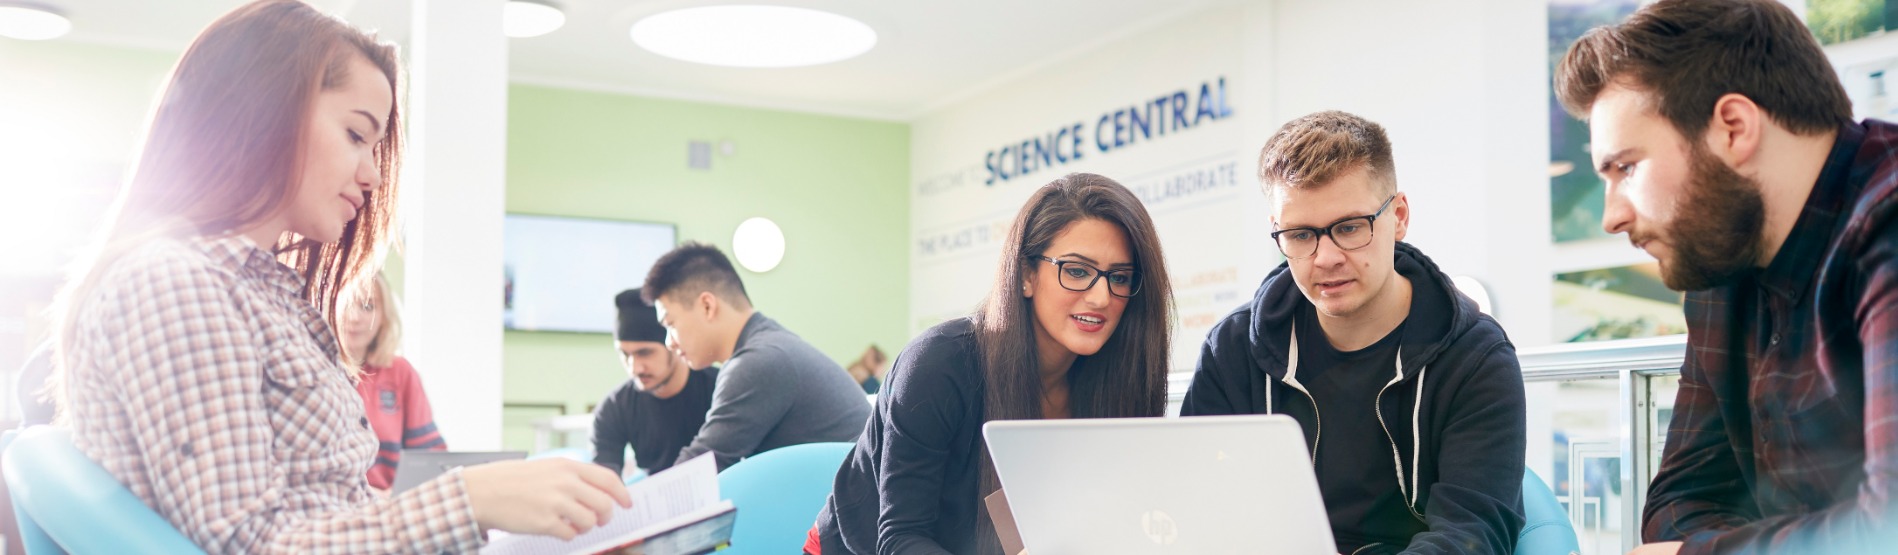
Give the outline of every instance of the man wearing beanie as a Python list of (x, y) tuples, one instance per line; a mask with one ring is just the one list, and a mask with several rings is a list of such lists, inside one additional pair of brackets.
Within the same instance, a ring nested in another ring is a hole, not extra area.
[(655, 309), (642, 301), (639, 288), (620, 292), (615, 299), (618, 317), (615, 338), (621, 361), (631, 378), (602, 400), (596, 411), (592, 435), (596, 464), (624, 474), (624, 450), (631, 445), (636, 467), (654, 473), (672, 466), (680, 450), (689, 444), (704, 422), (711, 404), (718, 368), (692, 370), (680, 355), (664, 347), (666, 331), (656, 322)]

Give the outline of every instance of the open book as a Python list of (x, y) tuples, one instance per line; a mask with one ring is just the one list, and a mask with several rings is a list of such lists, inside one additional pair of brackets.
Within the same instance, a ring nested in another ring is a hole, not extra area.
[(709, 552), (729, 541), (736, 515), (733, 503), (719, 499), (716, 463), (709, 451), (627, 487), (633, 501), (631, 508), (617, 508), (606, 524), (566, 541), (551, 537), (490, 532), (490, 544), (480, 551), (482, 555), (565, 555), (611, 553), (631, 553), (647, 555), (690, 555)]

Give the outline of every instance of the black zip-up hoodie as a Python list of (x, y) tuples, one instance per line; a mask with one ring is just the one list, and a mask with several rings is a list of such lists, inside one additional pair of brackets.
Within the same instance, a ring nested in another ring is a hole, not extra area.
[[(1370, 545), (1360, 553), (1512, 553), (1524, 521), (1521, 497), (1525, 458), (1525, 400), (1519, 361), (1501, 327), (1454, 288), (1449, 277), (1412, 245), (1398, 241), (1394, 254), (1396, 272), (1410, 281), (1413, 289), (1412, 307), (1401, 338), (1402, 368), (1389, 370), (1393, 379), (1364, 411), (1375, 411), (1384, 429), (1326, 429), (1311, 397), (1286, 365), (1297, 311), (1313, 310), (1284, 263), (1267, 276), (1250, 304), (1235, 310), (1212, 328), (1203, 346), (1198, 368), (1184, 400), (1182, 416), (1284, 413), (1300, 421), (1310, 447), (1332, 434), (1374, 434), (1388, 440), (1389, 449), (1360, 456), (1396, 459), (1401, 493), (1413, 513), (1429, 529), (1412, 537), (1408, 546)], [(1324, 333), (1320, 329), (1299, 330), (1300, 334)]]

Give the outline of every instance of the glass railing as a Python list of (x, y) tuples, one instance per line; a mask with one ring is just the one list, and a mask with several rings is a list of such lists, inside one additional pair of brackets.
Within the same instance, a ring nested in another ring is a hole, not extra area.
[(1659, 460), (1678, 385), (1679, 370), (1685, 351), (1685, 336), (1663, 337), (1548, 346), (1520, 351), (1528, 403), (1528, 465), (1549, 482), (1558, 499), (1564, 504), (1578, 533), (1583, 555), (1623, 553), (1639, 544), (1640, 518), (1647, 488)]

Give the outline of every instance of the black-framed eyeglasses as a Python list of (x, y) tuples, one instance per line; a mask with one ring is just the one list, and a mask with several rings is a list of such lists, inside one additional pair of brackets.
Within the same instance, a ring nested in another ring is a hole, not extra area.
[(1063, 288), (1071, 291), (1087, 292), (1105, 275), (1109, 293), (1115, 297), (1130, 298), (1139, 292), (1141, 281), (1139, 272), (1131, 268), (1104, 271), (1084, 262), (1060, 260), (1044, 256), (1030, 255), (1026, 258), (1047, 262), (1056, 266), (1057, 270), (1058, 282)]
[(1335, 222), (1324, 228), (1303, 227), (1284, 229), (1271, 233), (1272, 238), (1286, 257), (1290, 259), (1301, 259), (1315, 255), (1322, 237), (1329, 236), (1337, 247), (1346, 251), (1359, 249), (1369, 244), (1373, 237), (1373, 226), (1375, 221), (1394, 201), (1395, 195), (1391, 195), (1372, 215), (1348, 218)]

